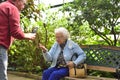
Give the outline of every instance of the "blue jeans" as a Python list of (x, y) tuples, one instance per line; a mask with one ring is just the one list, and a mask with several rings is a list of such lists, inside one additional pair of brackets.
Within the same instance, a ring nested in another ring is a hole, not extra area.
[(3, 48), (5, 47), (0, 46), (0, 80), (7, 80), (7, 68), (8, 62), (7, 49)]
[(52, 67), (54, 68), (50, 68), (46, 70), (44, 70), (42, 78), (42, 80), (59, 80), (64, 77), (69, 75), (69, 69), (67, 68), (63, 68), (65, 67), (60, 68)]

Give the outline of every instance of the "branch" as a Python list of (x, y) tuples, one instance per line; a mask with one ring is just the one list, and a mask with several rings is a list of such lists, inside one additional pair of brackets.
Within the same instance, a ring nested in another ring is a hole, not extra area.
[(46, 24), (44, 22), (43, 25), (45, 29), (45, 48), (47, 44), (47, 31)]
[[(91, 26), (89, 27), (97, 34), (105, 40), (109, 45), (113, 45), (113, 42), (104, 34), (100, 32), (95, 28), (95, 29)], [(111, 42), (111, 43), (110, 44), (110, 42)]]

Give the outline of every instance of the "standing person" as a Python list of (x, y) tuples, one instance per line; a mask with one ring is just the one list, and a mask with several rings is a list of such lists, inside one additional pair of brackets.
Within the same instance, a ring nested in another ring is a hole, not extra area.
[(8, 60), (7, 51), (12, 43), (14, 38), (19, 39), (26, 39), (33, 40), (35, 38), (35, 34), (29, 33), (23, 33), (20, 27), (20, 12), (25, 6), (26, 0), (9, 0), (7, 1), (6, 1), (0, 4), (0, 80), (7, 80), (7, 66)]
[[(69, 68), (73, 68), (75, 64), (76, 65), (83, 63), (86, 58), (86, 56), (82, 49), (80, 48), (78, 44), (77, 44), (71, 40), (67, 39), (69, 38), (69, 34), (68, 30), (62, 27), (61, 27), (57, 29), (55, 29), (55, 33), (56, 41), (50, 50), (51, 51), (47, 51), (47, 48), (44, 48), (46, 47), (40, 44), (39, 48), (40, 47), (42, 49), (44, 58), (46, 59), (44, 60), (50, 61), (52, 62), (51, 67), (45, 70), (44, 69), (42, 80), (59, 80), (64, 77), (69, 75)], [(78, 56), (74, 61), (71, 61), (71, 57), (75, 54), (79, 55)]]

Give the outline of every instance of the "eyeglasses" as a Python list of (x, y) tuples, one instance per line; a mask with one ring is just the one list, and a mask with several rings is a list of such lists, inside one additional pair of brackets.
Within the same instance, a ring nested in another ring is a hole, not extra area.
[(56, 36), (56, 39), (63, 39), (65, 37), (61, 36)]

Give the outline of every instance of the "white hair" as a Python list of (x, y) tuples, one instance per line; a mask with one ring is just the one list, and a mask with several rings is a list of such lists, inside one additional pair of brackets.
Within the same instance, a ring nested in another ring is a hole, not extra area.
[(63, 27), (58, 27), (60, 28), (56, 28), (54, 32), (56, 33), (54, 34), (58, 33), (62, 33), (65, 39), (67, 39), (71, 36), (70, 35), (67, 29)]

